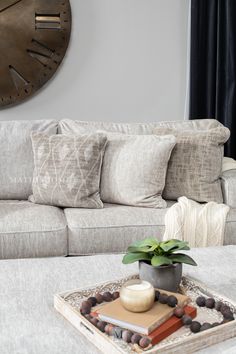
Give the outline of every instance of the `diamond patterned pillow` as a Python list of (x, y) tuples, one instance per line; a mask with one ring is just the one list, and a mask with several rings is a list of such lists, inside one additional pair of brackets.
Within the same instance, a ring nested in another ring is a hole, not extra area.
[(107, 140), (106, 136), (102, 133), (98, 133), (79, 135), (49, 135), (42, 133), (33, 132), (31, 135), (34, 157), (34, 161), (35, 167), (32, 187), (33, 195), (28, 199), (34, 203), (66, 207), (95, 208), (102, 208), (103, 204), (100, 198), (100, 191), (99, 191), (101, 167)]

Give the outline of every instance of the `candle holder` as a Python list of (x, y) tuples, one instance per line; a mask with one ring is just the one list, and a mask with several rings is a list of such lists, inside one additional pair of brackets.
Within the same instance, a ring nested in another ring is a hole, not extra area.
[(126, 310), (133, 312), (143, 312), (147, 311), (151, 309), (154, 303), (155, 295), (155, 291), (153, 286), (148, 282), (137, 279), (133, 279), (125, 283), (122, 287), (120, 291), (120, 299), (122, 304)]

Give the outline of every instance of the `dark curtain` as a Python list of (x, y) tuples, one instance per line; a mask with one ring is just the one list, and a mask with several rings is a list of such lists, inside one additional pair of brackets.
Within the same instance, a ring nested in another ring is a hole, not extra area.
[(225, 155), (236, 158), (236, 0), (191, 0), (191, 48), (190, 71), (190, 119), (215, 118), (226, 126), (231, 130), (231, 137), (225, 147)]

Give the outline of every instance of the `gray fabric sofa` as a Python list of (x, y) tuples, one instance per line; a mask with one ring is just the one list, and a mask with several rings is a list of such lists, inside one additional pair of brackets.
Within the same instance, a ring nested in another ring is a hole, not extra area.
[[(17, 258), (62, 256), (71, 255), (83, 255), (101, 253), (117, 253), (125, 251), (128, 245), (135, 240), (154, 236), (161, 239), (164, 232), (164, 223), (165, 215), (168, 209), (157, 209), (106, 204), (103, 209), (85, 209), (71, 208), (61, 209), (56, 207), (33, 204), (27, 201), (31, 189), (33, 165), (33, 155), (31, 150), (30, 133), (35, 130), (43, 130), (53, 134), (57, 132), (59, 123), (54, 121), (36, 121), (0, 122), (0, 145), (1, 149), (0, 158), (0, 259)], [(236, 244), (236, 169), (222, 173), (222, 189), (225, 203), (231, 207), (226, 223), (224, 245)], [(94, 129), (100, 128), (109, 130), (142, 134), (151, 134), (152, 128), (162, 123), (138, 124), (123, 124), (101, 123), (98, 128), (96, 123), (83, 122), (86, 125), (90, 125)], [(184, 125), (188, 124), (194, 126), (194, 122), (177, 122)], [(169, 208), (176, 201), (168, 201)]]

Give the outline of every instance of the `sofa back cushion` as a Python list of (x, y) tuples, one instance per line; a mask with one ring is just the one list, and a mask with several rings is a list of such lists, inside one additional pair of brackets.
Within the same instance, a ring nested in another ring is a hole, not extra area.
[(0, 199), (5, 200), (13, 199), (14, 200), (20, 199), (21, 200), (27, 200), (30, 194), (32, 194), (32, 182), (34, 166), (32, 146), (30, 135), (32, 131), (37, 131), (46, 132), (50, 134), (56, 134), (58, 125), (58, 122), (50, 120), (38, 120), (34, 121), (1, 121), (0, 124)]
[(123, 123), (101, 122), (94, 122), (71, 120), (66, 119), (59, 122), (59, 133), (64, 134), (72, 132), (76, 132), (80, 134), (85, 133), (91, 133), (95, 132), (99, 130), (104, 130), (110, 132), (117, 132), (127, 134), (135, 134), (140, 135), (153, 134), (154, 129), (158, 127), (172, 128), (180, 130), (206, 130), (214, 128), (220, 125), (220, 123), (214, 119), (202, 119), (198, 120), (178, 121), (161, 122), (149, 123)]
[(118, 132), (128, 134), (154, 134), (161, 135), (172, 134), (177, 137), (177, 144), (173, 150), (167, 173), (166, 187), (163, 196), (166, 199), (175, 200), (181, 196), (186, 196), (197, 201), (202, 202), (214, 201), (219, 202), (223, 200), (220, 180), (223, 152), (223, 145), (228, 139), (231, 132), (215, 119), (198, 119), (200, 120), (177, 121), (150, 123), (126, 123), (94, 122), (64, 120), (59, 123), (59, 132), (66, 133), (72, 132), (77, 133), (93, 132), (101, 129), (112, 132)]

